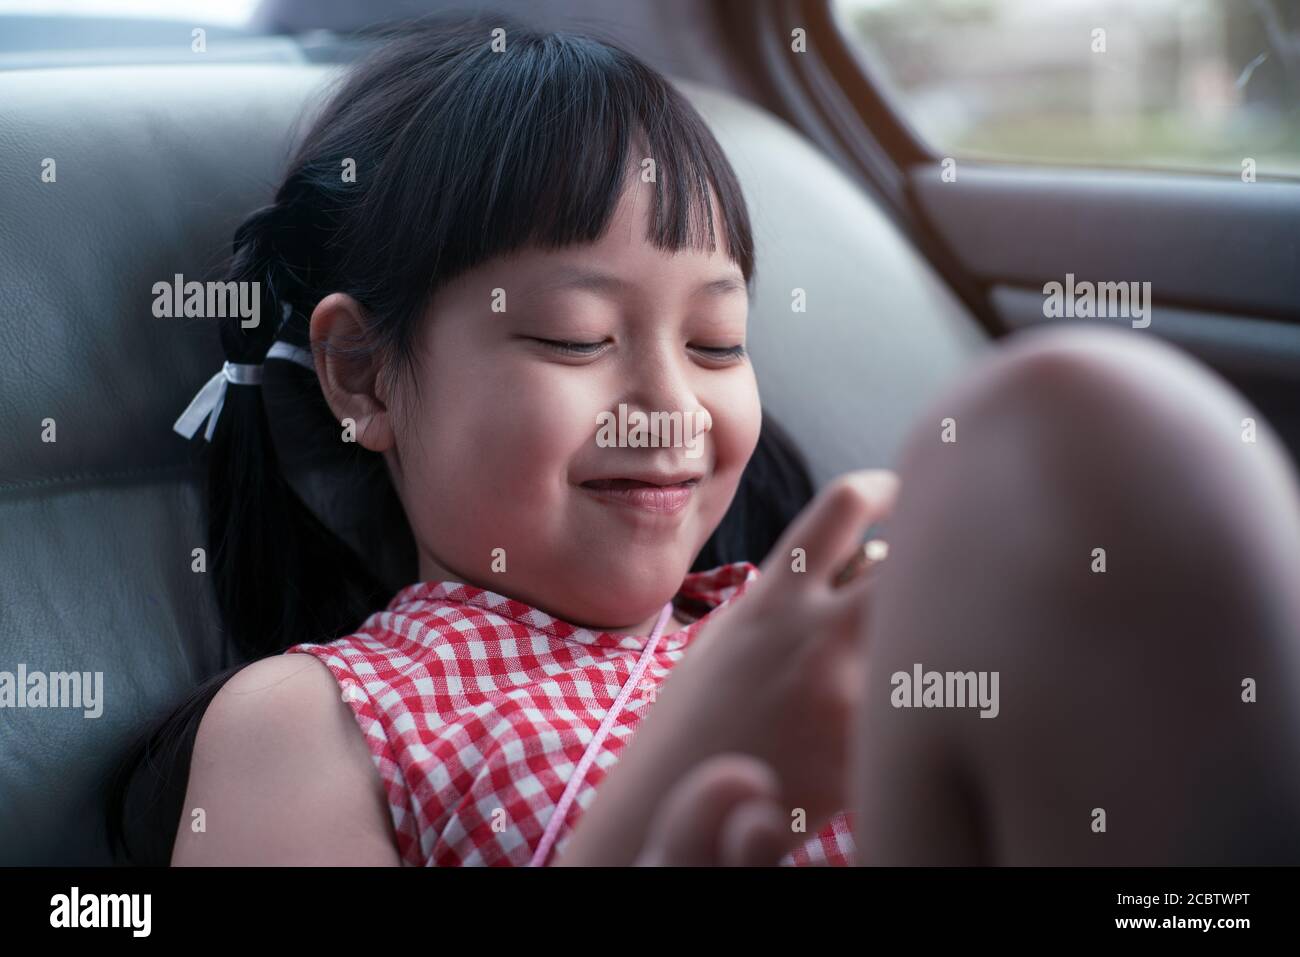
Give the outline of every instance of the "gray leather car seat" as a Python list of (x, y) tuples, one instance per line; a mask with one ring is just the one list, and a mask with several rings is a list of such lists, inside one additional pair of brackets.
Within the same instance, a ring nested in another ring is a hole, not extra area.
[[(0, 864), (102, 864), (111, 861), (102, 825), (105, 776), (141, 725), (207, 676), (233, 662), (205, 576), (191, 571), (192, 549), (206, 545), (201, 506), (202, 474), (193, 448), (171, 430), (175, 418), (223, 360), (214, 327), (201, 320), (158, 319), (152, 313), (152, 284), (181, 272), (188, 279), (216, 276), (239, 220), (270, 197), (305, 105), (316, 101), (329, 73), (318, 66), (221, 64), (0, 72), (0, 314), (6, 342), (0, 356), (0, 670), (103, 672), (102, 715), (52, 708), (0, 708)], [(844, 469), (890, 462), (916, 409), (985, 343), (973, 320), (870, 200), (802, 138), (772, 116), (726, 95), (682, 85), (718, 133), (745, 186), (756, 230), (759, 273), (750, 340), (765, 406), (787, 427), (808, 457), (818, 484)], [(791, 310), (795, 288), (806, 291), (807, 312)]]

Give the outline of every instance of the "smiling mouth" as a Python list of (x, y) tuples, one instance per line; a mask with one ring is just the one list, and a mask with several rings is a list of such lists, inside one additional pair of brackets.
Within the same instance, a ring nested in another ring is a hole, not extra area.
[(613, 505), (628, 507), (638, 511), (665, 514), (679, 513), (689, 502), (700, 480), (697, 476), (668, 484), (625, 478), (593, 480), (581, 483), (581, 487), (592, 493), (594, 497)]
[(699, 483), (699, 478), (691, 478), (680, 481), (668, 483), (655, 482), (624, 478), (604, 479), (587, 481), (582, 483), (582, 487), (598, 490), (621, 490), (641, 488), (680, 488), (693, 487)]

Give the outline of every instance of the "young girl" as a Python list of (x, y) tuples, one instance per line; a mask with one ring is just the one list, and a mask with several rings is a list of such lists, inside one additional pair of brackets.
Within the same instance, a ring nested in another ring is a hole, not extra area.
[[(759, 574), (755, 564), (802, 500), (796, 460), (767, 434), (745, 342), (754, 250), (745, 203), (732, 169), (702, 119), (663, 78), (616, 46), (581, 37), (539, 34), (497, 17), (411, 28), (352, 72), (307, 133), (272, 204), (254, 213), (236, 233), (232, 280), (261, 283), (263, 323), (222, 325), (228, 382), (209, 415), (211, 569), (226, 627), (253, 663), (213, 678), (132, 755), (148, 805), (168, 817), (174, 848), (135, 846), (135, 859), (169, 855), (173, 863), (548, 864), (558, 857), (600, 784), (688, 649)], [(382, 463), (414, 539), (416, 559), (395, 596), (304, 507), (279, 467), (271, 420), (287, 418), (327, 456), (365, 456)], [(838, 771), (847, 716), (835, 696), (804, 680), (781, 742), (809, 771), (792, 792), (791, 863), (847, 863), (853, 850)], [(674, 415), (686, 431), (665, 443), (598, 442), (604, 415)], [(841, 652), (863, 593), (848, 586), (836, 600), (810, 609), (800, 625)], [(299, 381), (301, 391), (271, 409), (262, 370)], [(625, 837), (639, 842), (645, 814), (631, 806), (622, 815)], [(738, 718), (773, 707), (759, 682)], [(652, 774), (666, 789), (679, 769), (666, 762)], [(190, 409), (179, 424), (189, 435), (199, 427)], [(706, 742), (714, 730), (689, 728), (687, 736)]]

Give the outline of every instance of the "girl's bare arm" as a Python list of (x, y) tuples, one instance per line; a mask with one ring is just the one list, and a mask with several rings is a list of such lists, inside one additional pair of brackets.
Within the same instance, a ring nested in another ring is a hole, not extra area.
[(196, 738), (186, 796), (171, 861), (174, 866), (263, 865), (400, 865), (384, 791), (365, 742), (329, 668), (312, 656), (294, 654), (261, 659), (236, 674), (214, 698), (202, 720)]

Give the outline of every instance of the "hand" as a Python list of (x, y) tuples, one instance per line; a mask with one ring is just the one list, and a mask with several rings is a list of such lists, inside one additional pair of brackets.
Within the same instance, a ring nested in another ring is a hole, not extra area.
[[(660, 734), (691, 743), (696, 752), (740, 751), (758, 758), (778, 774), (788, 830), (791, 811), (803, 808), (810, 833), (848, 804), (846, 785), (850, 726), (865, 687), (865, 648), (860, 638), (866, 616), (871, 577), (867, 574), (836, 587), (837, 572), (854, 556), (868, 527), (890, 513), (897, 493), (897, 478), (891, 471), (850, 472), (828, 485), (793, 522), (763, 565), (761, 577), (706, 625), (661, 690), (658, 703), (637, 735)], [(795, 549), (802, 549), (807, 568), (795, 571)]]
[[(649, 822), (663, 810), (680, 781), (709, 759), (732, 751), (749, 755), (775, 772), (788, 850), (804, 838), (790, 827), (791, 813), (802, 808), (808, 834), (847, 806), (846, 769), (850, 722), (864, 690), (864, 649), (860, 634), (865, 622), (871, 577), (865, 574), (836, 587), (837, 574), (854, 555), (868, 527), (890, 513), (897, 491), (897, 476), (879, 470), (848, 473), (829, 484), (793, 522), (742, 596), (711, 616), (660, 691), (657, 702), (599, 788), (594, 802), (581, 818), (558, 864), (630, 864), (647, 844)], [(795, 549), (800, 549), (804, 564), (796, 564)]]

